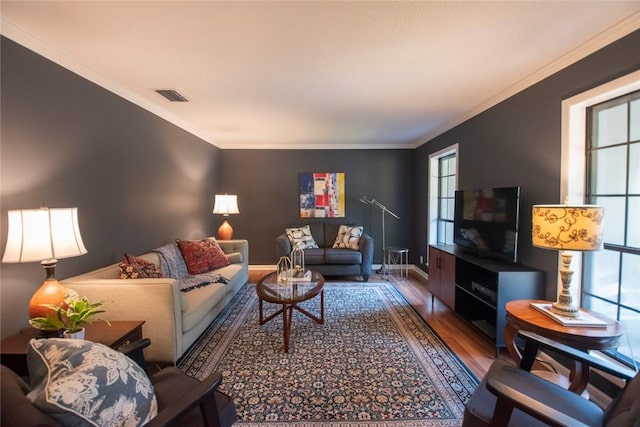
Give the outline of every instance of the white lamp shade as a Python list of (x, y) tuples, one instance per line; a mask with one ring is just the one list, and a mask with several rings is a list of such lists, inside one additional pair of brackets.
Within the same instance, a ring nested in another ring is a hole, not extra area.
[(603, 228), (604, 208), (596, 205), (577, 205), (559, 204), (557, 205), (534, 205), (532, 209), (532, 242), (534, 246), (547, 249), (585, 251), (601, 250), (603, 243)]
[(8, 231), (7, 242), (2, 262), (9, 263), (38, 262), (51, 259), (59, 259), (82, 255), (87, 253), (80, 234), (77, 215), (77, 208), (61, 208), (57, 209), (41, 208), (37, 209), (14, 210), (8, 211)]
[(215, 195), (215, 200), (213, 213), (226, 215), (233, 214), (239, 214), (236, 195), (228, 195)]

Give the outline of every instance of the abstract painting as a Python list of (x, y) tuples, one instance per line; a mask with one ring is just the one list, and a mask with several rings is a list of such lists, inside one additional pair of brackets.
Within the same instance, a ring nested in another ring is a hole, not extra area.
[(300, 173), (299, 180), (300, 206), (300, 217), (305, 218), (315, 217), (334, 218), (340, 218), (345, 217), (344, 173), (318, 172), (313, 173)]

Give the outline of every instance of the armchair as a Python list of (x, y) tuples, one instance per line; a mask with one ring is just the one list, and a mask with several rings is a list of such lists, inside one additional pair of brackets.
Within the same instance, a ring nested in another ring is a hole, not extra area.
[[(557, 343), (533, 333), (522, 331), (518, 333), (526, 342), (522, 361), (519, 367), (502, 359), (496, 359), (472, 396), (466, 406), (463, 427), (490, 426), (608, 426), (615, 427), (640, 425), (640, 373), (633, 375), (614, 364), (571, 347)], [(602, 409), (594, 403), (570, 391), (530, 373), (537, 354), (540, 349), (551, 350), (555, 353), (583, 363), (624, 380), (627, 384), (613, 399), (607, 408)]]
[[(222, 380), (222, 374), (217, 372), (210, 375), (202, 381), (188, 376), (172, 366), (163, 369), (150, 376), (158, 406), (158, 414), (145, 425), (150, 427), (167, 426), (185, 426), (230, 427), (237, 418), (235, 406), (230, 396), (216, 390)], [(1, 425), (9, 427), (14, 426), (30, 426), (57, 427), (62, 425), (55, 419), (43, 412), (27, 398), (30, 388), (19, 376), (2, 364), (0, 372)], [(147, 338), (119, 349), (146, 370), (145, 362), (142, 350), (151, 343)]]

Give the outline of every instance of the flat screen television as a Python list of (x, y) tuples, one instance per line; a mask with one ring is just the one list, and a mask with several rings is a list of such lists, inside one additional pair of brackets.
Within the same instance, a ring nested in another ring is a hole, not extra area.
[(454, 243), (463, 249), (479, 256), (496, 258), (513, 262), (517, 262), (517, 253), (520, 187), (506, 187), (469, 190), (459, 190), (455, 192), (454, 229)]

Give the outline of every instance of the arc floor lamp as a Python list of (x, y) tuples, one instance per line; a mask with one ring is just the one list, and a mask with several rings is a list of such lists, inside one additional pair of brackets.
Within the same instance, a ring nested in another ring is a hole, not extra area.
[(380, 269), (376, 271), (379, 274), (387, 274), (386, 255), (385, 228), (385, 214), (388, 214), (395, 218), (399, 220), (399, 216), (394, 213), (385, 206), (379, 202), (375, 199), (370, 200), (365, 196), (359, 199), (359, 201), (365, 204), (369, 204), (374, 205), (381, 209), (382, 213), (382, 263)]

